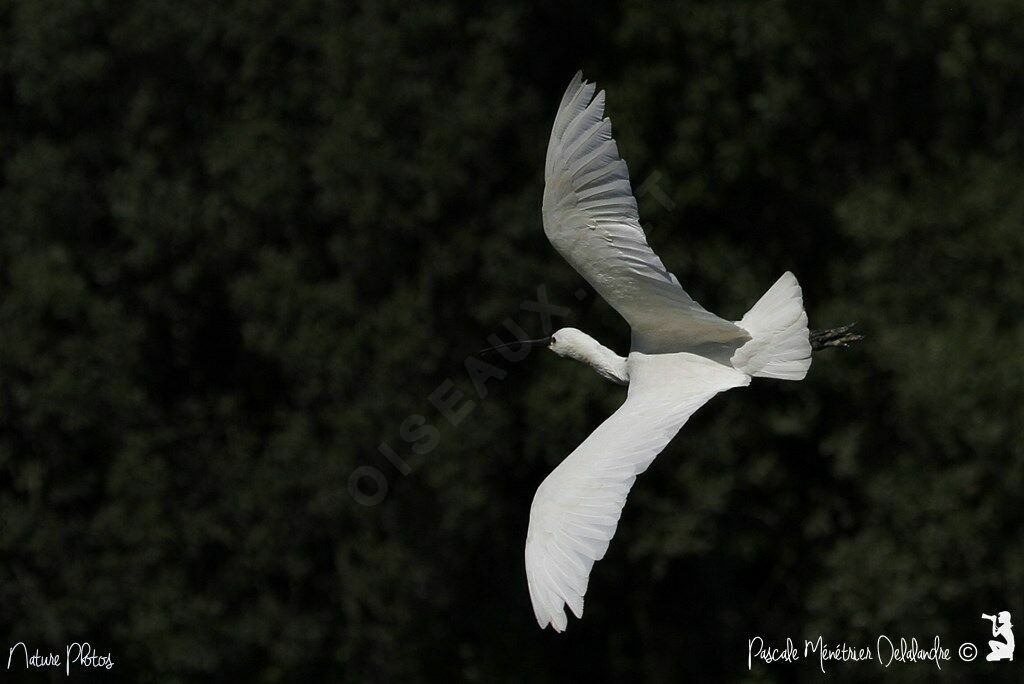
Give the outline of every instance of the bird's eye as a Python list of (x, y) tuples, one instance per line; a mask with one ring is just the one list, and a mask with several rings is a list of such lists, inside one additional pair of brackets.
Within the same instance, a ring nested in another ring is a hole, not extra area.
[(551, 345), (555, 345), (557, 341), (554, 337), (552, 337), (550, 343)]

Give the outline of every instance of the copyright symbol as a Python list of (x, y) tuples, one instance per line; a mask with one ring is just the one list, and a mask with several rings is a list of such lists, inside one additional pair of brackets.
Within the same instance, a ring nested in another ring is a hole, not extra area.
[(966, 662), (973, 661), (977, 656), (977, 648), (972, 642), (964, 642), (959, 649), (959, 655), (962, 660)]

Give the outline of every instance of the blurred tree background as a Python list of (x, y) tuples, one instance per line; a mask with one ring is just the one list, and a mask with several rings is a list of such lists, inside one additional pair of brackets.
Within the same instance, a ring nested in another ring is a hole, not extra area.
[[(817, 680), (816, 662), (745, 667), (749, 637), (873, 644), (880, 632), (953, 647), (942, 677), (1020, 680), (1020, 664), (958, 661), (956, 645), (990, 639), (980, 613), (1007, 609), (1024, 621), (1024, 441), (1024, 5), (1015, 0), (813, 3), (782, 0), (679, 2), (187, 2), (103, 0), (10, 0), (0, 6), (0, 638), (48, 651), (85, 638), (116, 661), (103, 681), (334, 681)], [(536, 629), (521, 556), (535, 487), (625, 396), (586, 368), (537, 352), (477, 390), (463, 362), (509, 319), (539, 335), (541, 317), (519, 307), (543, 286), (552, 302), (572, 310), (563, 320), (626, 352), (629, 329), (578, 277), (545, 240), (540, 218), (543, 157), (559, 96), (577, 68), (608, 90), (608, 111), (632, 175), (649, 241), (692, 294), (708, 308), (737, 319), (786, 268), (799, 275), (813, 328), (857, 321), (868, 339), (854, 350), (818, 353), (805, 383), (760, 382), (710, 401), (637, 484), (608, 554), (593, 572), (585, 617), (562, 635)], [(829, 670), (839, 680), (935, 680), (934, 665), (841, 664)], [(459, 392), (466, 416), (455, 426), (436, 405)]]

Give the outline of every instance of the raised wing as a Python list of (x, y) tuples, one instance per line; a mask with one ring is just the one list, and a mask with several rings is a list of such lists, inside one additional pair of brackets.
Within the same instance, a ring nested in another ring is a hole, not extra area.
[(584, 597), (593, 563), (604, 556), (616, 527), (628, 493), (637, 475), (644, 471), (689, 418), (701, 406), (720, 391), (749, 384), (750, 376), (697, 355), (686, 353), (647, 355), (632, 353), (627, 364), (630, 380), (627, 400), (543, 481), (536, 493), (531, 509), (525, 554), (528, 584), (537, 621), (542, 628), (549, 624), (561, 633), (568, 623), (564, 608), (566, 604), (578, 618), (582, 616)]
[(595, 84), (584, 82), (579, 71), (565, 91), (552, 130), (546, 158), (543, 218), (545, 233), (558, 252), (593, 286), (602, 297), (624, 317), (638, 336), (651, 342), (670, 341), (678, 349), (710, 342), (726, 342), (750, 339), (743, 329), (705, 310), (687, 294), (649, 246), (639, 222), (636, 202), (631, 192), (626, 163), (620, 158), (609, 119), (604, 117), (605, 91), (595, 94)]

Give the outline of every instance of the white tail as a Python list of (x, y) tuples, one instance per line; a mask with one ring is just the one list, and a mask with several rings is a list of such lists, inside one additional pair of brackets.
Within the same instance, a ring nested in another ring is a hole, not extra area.
[(808, 321), (802, 302), (802, 292), (795, 276), (787, 270), (744, 316), (737, 324), (746, 330), (753, 338), (735, 352), (731, 360), (734, 367), (752, 376), (791, 380), (802, 380), (806, 375), (811, 364), (811, 348), (809, 340)]

